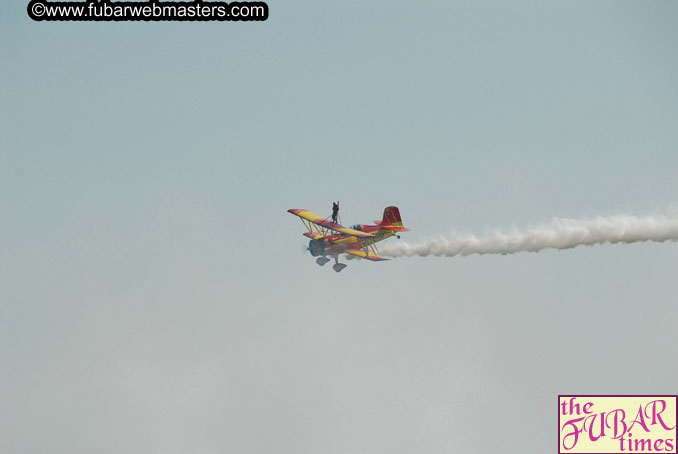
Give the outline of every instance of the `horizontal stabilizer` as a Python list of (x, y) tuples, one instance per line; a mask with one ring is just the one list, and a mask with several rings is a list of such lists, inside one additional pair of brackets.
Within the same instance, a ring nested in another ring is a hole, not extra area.
[(389, 225), (385, 226), (381, 225), (380, 228), (383, 229), (390, 230), (398, 232), (409, 232), (410, 230), (404, 227), (396, 225)]

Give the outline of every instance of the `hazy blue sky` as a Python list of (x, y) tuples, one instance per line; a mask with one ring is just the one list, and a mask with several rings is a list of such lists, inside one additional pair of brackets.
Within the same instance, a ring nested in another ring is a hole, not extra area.
[(506, 256), (400, 259), (378, 264), (354, 261), (340, 274), (318, 267), (306, 251), (301, 223), (284, 211), (301, 207), (329, 215), (332, 200), (340, 200), (345, 224), (377, 220), (386, 205), (399, 205), (412, 242), (455, 231), (483, 233), (496, 228), (539, 224), (557, 216), (584, 218), (598, 215), (651, 213), (678, 201), (678, 2), (270, 1), (270, 19), (262, 23), (36, 23), (27, 18), (25, 1), (12, 0), (0, 8), (0, 447), (2, 453), (419, 453), (552, 452), (556, 443), (557, 393), (675, 393), (677, 377), (678, 245), (670, 243), (599, 247)]

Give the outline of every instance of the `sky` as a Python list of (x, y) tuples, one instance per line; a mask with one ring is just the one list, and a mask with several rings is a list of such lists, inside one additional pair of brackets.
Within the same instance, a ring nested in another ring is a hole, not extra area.
[(652, 214), (678, 203), (678, 128), (678, 4), (674, 2), (432, 1), (270, 1), (267, 22), (173, 23), (34, 22), (26, 15), (26, 2), (11, 0), (0, 7), (0, 449), (1, 453), (430, 453), (543, 452), (555, 449), (558, 394), (676, 394), (677, 243), (601, 246), (503, 256), (401, 258), (381, 263), (353, 261), (339, 274), (317, 265), (307, 251), (302, 224), (285, 210), (302, 207), (329, 216), (332, 201), (339, 200), (345, 225), (379, 220), (385, 206), (398, 205), (411, 243), (457, 232), (478, 234), (547, 223), (556, 216), (585, 220), (596, 216)]

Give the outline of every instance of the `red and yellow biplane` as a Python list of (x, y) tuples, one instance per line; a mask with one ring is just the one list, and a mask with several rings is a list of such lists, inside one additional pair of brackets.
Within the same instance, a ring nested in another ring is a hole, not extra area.
[(308, 250), (312, 256), (317, 257), (316, 262), (320, 267), (330, 261), (329, 256), (335, 258), (334, 271), (339, 272), (348, 265), (337, 262), (339, 255), (343, 253), (353, 256), (373, 261), (389, 260), (380, 255), (375, 243), (395, 235), (399, 238), (398, 233), (410, 231), (403, 226), (398, 207), (393, 206), (385, 208), (382, 221), (374, 221), (375, 225), (365, 225), (357, 224), (347, 228), (312, 212), (300, 209), (289, 209), (288, 212), (299, 217), (308, 231), (302, 234), (310, 239)]

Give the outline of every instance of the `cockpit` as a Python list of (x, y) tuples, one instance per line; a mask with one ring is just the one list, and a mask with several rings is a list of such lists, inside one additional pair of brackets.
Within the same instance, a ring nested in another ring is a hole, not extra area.
[(350, 227), (350, 228), (354, 230), (361, 231), (361, 226), (360, 224), (356, 224)]

